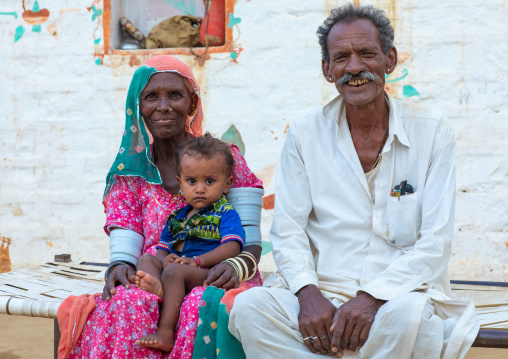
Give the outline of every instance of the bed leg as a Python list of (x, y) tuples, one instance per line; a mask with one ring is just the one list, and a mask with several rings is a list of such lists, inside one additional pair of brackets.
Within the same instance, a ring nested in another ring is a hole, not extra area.
[(57, 319), (54, 319), (54, 359), (57, 359), (58, 357), (58, 348), (61, 336)]

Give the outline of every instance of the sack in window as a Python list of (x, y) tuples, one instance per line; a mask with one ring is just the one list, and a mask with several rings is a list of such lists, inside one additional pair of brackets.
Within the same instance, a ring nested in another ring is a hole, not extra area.
[(169, 18), (154, 26), (148, 35), (146, 41), (146, 49), (181, 47), (188, 47), (200, 45), (199, 39), (200, 27), (202, 20), (202, 18), (185, 15), (180, 15)]

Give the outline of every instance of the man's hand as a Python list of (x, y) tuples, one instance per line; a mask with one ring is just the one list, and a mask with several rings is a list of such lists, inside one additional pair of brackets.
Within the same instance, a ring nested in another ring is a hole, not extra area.
[(376, 299), (366, 292), (361, 294), (345, 303), (338, 308), (333, 319), (333, 323), (331, 330), (333, 334), (331, 342), (332, 351), (340, 355), (346, 350), (354, 352), (360, 347), (364, 345), (368, 337), (370, 329), (374, 321), (375, 316), (380, 308), (386, 301)]
[(131, 266), (124, 264), (120, 264), (113, 267), (110, 271), (105, 285), (103, 289), (102, 300), (110, 300), (113, 295), (116, 294), (116, 286), (118, 283), (125, 286), (126, 289), (129, 289), (131, 283), (134, 283), (135, 275), (135, 270)]
[(194, 267), (198, 267), (196, 260), (192, 257), (180, 257), (176, 259), (175, 258), (174, 263), (177, 263), (190, 265)]
[(174, 262), (179, 258), (182, 258), (177, 255), (173, 253), (172, 253), (168, 255), (164, 258), (162, 265), (164, 269), (167, 265), (168, 265)]
[(298, 315), (300, 331), (305, 343), (311, 352), (326, 355), (334, 355), (331, 349), (331, 333), (330, 328), (332, 324), (332, 319), (337, 309), (329, 300), (324, 297), (316, 286), (312, 285), (308, 285), (299, 290), (296, 294), (298, 298), (300, 306), (299, 317)]

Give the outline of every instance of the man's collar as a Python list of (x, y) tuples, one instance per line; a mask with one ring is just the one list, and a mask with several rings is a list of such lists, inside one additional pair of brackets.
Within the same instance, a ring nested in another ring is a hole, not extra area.
[[(390, 146), (386, 149), (388, 152), (395, 135), (399, 142), (405, 146), (410, 147), (410, 144), (401, 119), (398, 115), (397, 110), (397, 105), (394, 98), (385, 91), (385, 97), (388, 101), (388, 105), (390, 110), (389, 115), (389, 137), (386, 143)], [(346, 121), (345, 116), (341, 116), (342, 113), (345, 113), (343, 96), (339, 95), (323, 107), (323, 116), (334, 122), (341, 121)]]
[(385, 91), (385, 98), (387, 98), (390, 110), (389, 121), (389, 138), (390, 144), (393, 140), (393, 136), (397, 136), (398, 141), (405, 146), (410, 147), (410, 143), (405, 130), (402, 120), (398, 114), (398, 107), (396, 103), (394, 98), (389, 94)]

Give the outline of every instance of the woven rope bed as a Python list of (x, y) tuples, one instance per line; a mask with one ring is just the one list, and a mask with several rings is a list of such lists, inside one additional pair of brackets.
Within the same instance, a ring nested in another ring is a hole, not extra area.
[[(89, 294), (102, 292), (106, 265), (102, 264), (84, 262), (80, 263), (72, 262), (67, 263), (49, 262), (45, 264), (0, 274), (0, 314), (4, 314), (51, 318), (56, 318), (59, 305), (69, 295)], [(484, 282), (472, 282), (452, 281), (452, 290), (454, 298), (470, 298), (474, 300), (481, 329), (473, 347), (508, 348), (508, 283)], [(263, 278), (270, 273), (262, 273)]]
[(0, 314), (5, 314), (52, 318), (56, 318), (58, 308), (62, 301), (70, 295), (90, 294), (102, 292), (104, 284), (104, 273), (106, 266), (71, 262), (66, 263), (49, 262), (45, 264), (0, 274)]

